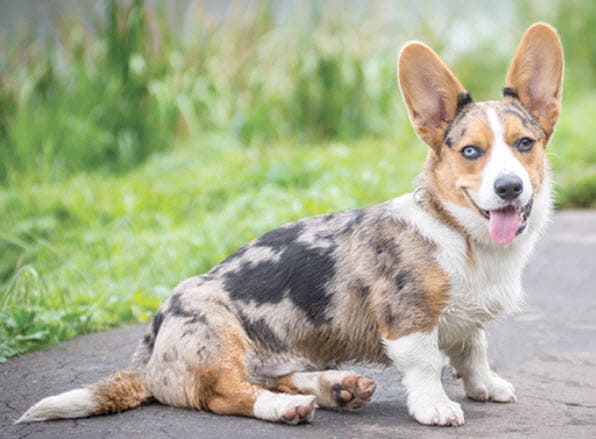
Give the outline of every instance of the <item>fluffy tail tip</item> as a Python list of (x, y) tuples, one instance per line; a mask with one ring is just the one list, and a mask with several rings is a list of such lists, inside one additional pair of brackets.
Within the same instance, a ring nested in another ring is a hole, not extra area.
[(85, 388), (81, 388), (62, 393), (58, 395), (45, 398), (38, 402), (26, 411), (14, 424), (36, 422), (54, 419), (75, 418), (85, 417), (91, 415), (99, 408), (99, 404), (93, 397), (91, 390)]

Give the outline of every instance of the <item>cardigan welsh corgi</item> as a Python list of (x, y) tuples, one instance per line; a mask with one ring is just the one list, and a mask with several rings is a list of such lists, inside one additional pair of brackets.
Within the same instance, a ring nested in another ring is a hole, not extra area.
[(522, 298), (521, 273), (551, 210), (551, 182), (545, 151), (559, 115), (563, 70), (563, 53), (560, 39), (551, 25), (536, 23), (525, 32), (509, 69), (501, 101), (476, 102), (431, 48), (420, 42), (408, 42), (398, 56), (398, 82), (414, 129), (430, 148), (417, 191), (372, 207), (317, 216), (291, 223), (257, 238), (206, 273), (181, 282), (161, 306), (136, 351), (130, 367), (92, 385), (49, 397), (32, 406), (17, 422), (82, 417), (126, 410), (152, 399), (168, 405), (204, 410), (223, 415), (241, 415), (290, 424), (311, 422), (317, 407), (360, 410), (371, 400), (376, 383), (354, 372), (338, 369), (343, 362), (392, 365), (401, 373), (407, 394), (407, 410), (420, 424), (461, 426), (464, 422), (463, 409), (446, 395), (440, 378), (445, 354), (462, 381), (467, 397), (479, 401), (516, 402), (514, 387), (489, 367), (484, 323), (518, 308)]

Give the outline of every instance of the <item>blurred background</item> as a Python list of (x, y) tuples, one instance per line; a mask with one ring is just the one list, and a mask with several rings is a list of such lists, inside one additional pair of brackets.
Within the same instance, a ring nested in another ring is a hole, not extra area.
[(524, 31), (533, 21), (544, 20), (556, 26), (564, 42), (566, 66), (562, 117), (548, 152), (557, 179), (557, 208), (596, 207), (596, 127), (596, 10), (591, 0), (490, 1), (426, 0), (380, 1), (284, 1), (0, 0), (0, 361), (75, 335), (148, 319), (179, 280), (206, 271), (232, 251), (263, 232), (303, 216), (370, 205), (411, 190), (427, 151), (411, 130), (396, 84), (396, 55), (407, 39), (423, 40), (434, 48), (477, 100), (499, 99), (507, 66)]

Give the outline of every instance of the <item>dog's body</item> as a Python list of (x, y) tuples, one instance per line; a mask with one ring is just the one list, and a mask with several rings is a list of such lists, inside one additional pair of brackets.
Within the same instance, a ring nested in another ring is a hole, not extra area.
[(489, 368), (483, 323), (496, 316), (516, 310), (522, 298), (521, 272), (551, 211), (551, 187), (544, 151), (558, 117), (562, 75), (562, 48), (554, 29), (539, 23), (527, 31), (510, 68), (503, 101), (476, 103), (434, 53), (421, 43), (409, 43), (400, 54), (400, 85), (415, 129), (431, 148), (418, 191), (376, 206), (304, 219), (263, 235), (203, 275), (183, 281), (161, 307), (135, 355), (131, 368), (96, 384), (42, 400), (25, 413), (19, 422), (107, 413), (134, 407), (152, 397), (166, 404), (291, 423), (311, 421), (315, 410), (315, 397), (320, 406), (359, 409), (367, 403), (375, 389), (374, 382), (348, 371), (333, 370), (345, 361), (395, 365), (403, 375), (410, 413), (423, 424), (460, 425), (465, 421), (460, 405), (448, 399), (440, 380), (443, 350), (462, 379), (469, 398), (507, 402), (517, 400), (512, 386)]

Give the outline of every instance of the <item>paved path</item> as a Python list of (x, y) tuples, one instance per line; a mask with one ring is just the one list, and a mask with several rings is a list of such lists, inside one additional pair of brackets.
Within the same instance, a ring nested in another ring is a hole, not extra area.
[(477, 403), (466, 399), (460, 385), (445, 372), (446, 392), (464, 407), (467, 425), (457, 428), (421, 427), (406, 414), (404, 393), (394, 370), (358, 368), (377, 381), (378, 389), (372, 403), (361, 413), (342, 413), (319, 410), (312, 425), (300, 426), (284, 426), (243, 418), (223, 417), (153, 404), (119, 414), (99, 417), (15, 426), (11, 422), (39, 398), (92, 382), (119, 368), (125, 367), (143, 330), (142, 325), (86, 336), (60, 344), (50, 351), (28, 354), (0, 365), (0, 438), (121, 438), (199, 437), (206, 438), (385, 438), (444, 437), (479, 438), (505, 437), (516, 438), (596, 438), (596, 212), (569, 211), (558, 214), (538, 248), (526, 273), (525, 282), (528, 298), (524, 313), (489, 326), (489, 352), (496, 369), (517, 386), (518, 404)]

